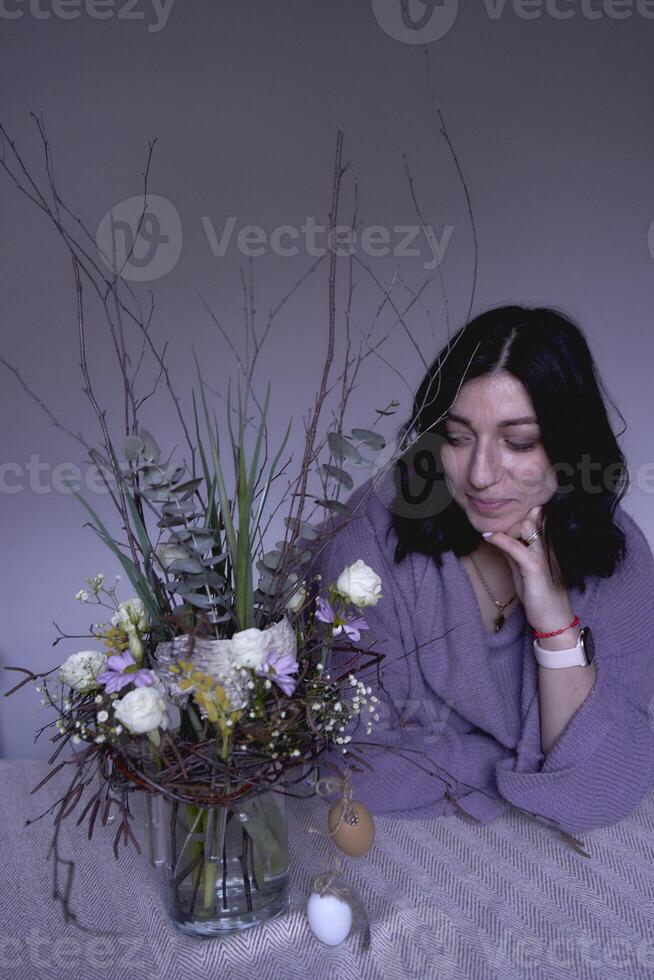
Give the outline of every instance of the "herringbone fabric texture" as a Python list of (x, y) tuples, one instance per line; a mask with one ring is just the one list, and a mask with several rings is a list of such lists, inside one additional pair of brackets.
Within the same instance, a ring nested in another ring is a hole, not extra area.
[(72, 817), (63, 824), (62, 852), (77, 859), (73, 903), (82, 923), (91, 930), (114, 929), (117, 938), (107, 939), (64, 925), (60, 907), (52, 903), (52, 864), (45, 861), (53, 825), (50, 816), (26, 828), (25, 821), (46, 809), (62, 793), (61, 773), (34, 796), (28, 794), (45, 772), (41, 762), (1, 762), (0, 837), (2, 844), (0, 939), (0, 977), (4, 980), (174, 980), (253, 980), (371, 980), (413, 978), (489, 980), (597, 980), (649, 980), (654, 977), (654, 794), (619, 824), (576, 835), (591, 857), (579, 856), (551, 827), (540, 825), (514, 810), (485, 826), (475, 826), (452, 815), (420, 820), (379, 817), (375, 848), (362, 859), (344, 859), (345, 873), (361, 894), (370, 918), (370, 948), (364, 949), (358, 933), (333, 950), (318, 943), (309, 932), (303, 911), (311, 879), (337, 852), (326, 838), (308, 832), (309, 825), (325, 825), (326, 806), (321, 800), (289, 801), (292, 897), (288, 916), (224, 940), (193, 940), (178, 933), (167, 919), (156, 873), (132, 848), (124, 851), (119, 862), (113, 858), (111, 828), (98, 828), (90, 845)]

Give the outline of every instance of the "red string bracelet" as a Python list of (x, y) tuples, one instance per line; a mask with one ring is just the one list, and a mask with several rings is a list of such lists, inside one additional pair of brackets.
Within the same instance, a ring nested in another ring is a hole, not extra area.
[(534, 638), (547, 638), (559, 635), (567, 630), (576, 626), (581, 621), (577, 614), (570, 625), (552, 632), (539, 632), (532, 628), (532, 631)]

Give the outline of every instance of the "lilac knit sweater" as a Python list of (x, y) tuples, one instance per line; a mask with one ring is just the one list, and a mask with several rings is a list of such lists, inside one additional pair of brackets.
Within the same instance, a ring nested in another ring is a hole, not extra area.
[[(393, 529), (387, 534), (393, 490), (388, 474), (372, 486), (370, 479), (352, 493), (348, 501), (356, 516), (318, 554), (314, 566), (327, 586), (349, 564), (360, 557), (381, 576), (383, 599), (362, 612), (371, 628), (356, 645), (363, 650), (371, 648), (385, 655), (379, 678), (373, 666), (360, 675), (380, 700), (379, 717), (369, 736), (361, 725), (350, 746), (374, 768), (373, 772), (358, 763), (352, 778), (355, 796), (375, 812), (411, 818), (459, 813), (459, 807), (485, 825), (513, 806), (569, 833), (614, 824), (636, 808), (654, 784), (654, 558), (644, 533), (620, 506), (615, 518), (627, 535), (628, 554), (610, 579), (589, 578), (585, 595), (570, 589), (571, 607), (593, 631), (597, 677), (592, 689), (546, 757), (541, 751), (537, 664), (534, 658), (531, 633), (521, 605), (515, 606), (502, 629), (492, 636), (485, 631), (474, 590), (464, 566), (451, 551), (444, 554), (441, 570), (430, 556), (413, 553), (396, 565), (393, 558), (397, 537)], [(338, 765), (348, 762), (348, 753), (328, 757)], [(448, 783), (457, 806), (444, 796)], [(329, 666), (343, 663), (337, 653)]]

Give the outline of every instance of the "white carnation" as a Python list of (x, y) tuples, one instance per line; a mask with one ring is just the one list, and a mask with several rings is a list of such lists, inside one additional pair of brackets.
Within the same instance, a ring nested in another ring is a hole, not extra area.
[(381, 580), (375, 572), (360, 559), (344, 569), (339, 576), (335, 585), (337, 592), (350, 602), (359, 607), (372, 606), (376, 605), (381, 595)]
[(82, 693), (86, 693), (99, 687), (96, 676), (104, 670), (106, 663), (106, 655), (98, 651), (80, 651), (69, 656), (59, 669), (61, 680), (72, 688)]
[(267, 638), (262, 630), (255, 628), (250, 628), (234, 633), (231, 642), (231, 648), (233, 661), (237, 666), (255, 669), (261, 666), (267, 655)]
[(129, 692), (122, 698), (115, 702), (114, 707), (115, 718), (134, 734), (145, 734), (160, 728), (168, 729), (169, 723), (165, 701), (161, 695), (160, 690), (152, 686), (137, 688)]

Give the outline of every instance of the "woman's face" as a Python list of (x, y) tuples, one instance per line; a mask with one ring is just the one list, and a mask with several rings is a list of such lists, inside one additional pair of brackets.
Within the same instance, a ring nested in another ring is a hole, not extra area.
[[(531, 508), (546, 503), (557, 489), (556, 474), (540, 441), (540, 430), (531, 400), (523, 384), (511, 374), (504, 372), (473, 379), (464, 384), (449, 411), (445, 425), (445, 441), (441, 453), (446, 482), (450, 493), (466, 514), (471, 524), (479, 531), (496, 530), (519, 536), (520, 524)], [(484, 501), (493, 501), (492, 505), (484, 507)]]

